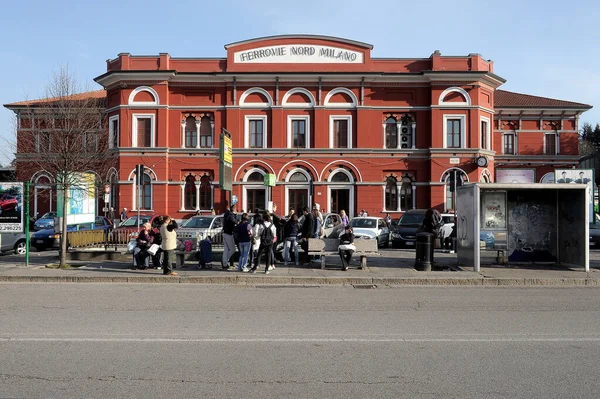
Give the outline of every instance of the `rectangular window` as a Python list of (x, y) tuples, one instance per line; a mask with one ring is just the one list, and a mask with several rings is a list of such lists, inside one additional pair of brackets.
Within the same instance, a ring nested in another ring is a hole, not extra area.
[(292, 120), (293, 148), (306, 148), (306, 120), (302, 119)]
[(505, 134), (504, 137), (504, 154), (514, 155), (514, 134)]
[(186, 136), (186, 147), (189, 148), (195, 148), (197, 145), (197, 132), (195, 131), (187, 131), (185, 132)]
[(486, 149), (488, 148), (487, 141), (487, 133), (488, 125), (487, 121), (483, 121), (482, 119), (481, 124), (481, 147), (482, 149)]
[(36, 137), (36, 148), (37, 152), (41, 152), (43, 153), (51, 151), (51, 146), (50, 133), (46, 132), (41, 132), (43, 133), (38, 133)]
[(461, 119), (447, 119), (447, 128), (446, 132), (447, 136), (447, 148), (461, 148)]
[(334, 130), (333, 132), (334, 136), (333, 148), (348, 148), (348, 119), (337, 119), (333, 121)]
[(556, 146), (556, 134), (545, 134), (545, 154), (548, 155), (557, 155)]
[(132, 141), (133, 147), (154, 147), (154, 115), (134, 115), (133, 133), (134, 135)]
[(249, 120), (249, 148), (264, 148), (264, 121), (261, 119), (256, 119), (254, 120)]
[(115, 148), (119, 147), (119, 118), (118, 116), (114, 116), (110, 118), (109, 119), (109, 148)]

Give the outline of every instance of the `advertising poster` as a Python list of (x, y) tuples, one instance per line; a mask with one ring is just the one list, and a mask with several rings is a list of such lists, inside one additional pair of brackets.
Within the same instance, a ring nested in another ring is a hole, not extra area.
[(497, 192), (491, 191), (482, 193), (481, 200), (481, 216), (482, 220), (480, 225), (482, 230), (506, 230), (507, 226), (506, 221), (507, 217), (506, 210), (506, 192), (499, 191)]
[(23, 183), (13, 182), (0, 182), (0, 232), (23, 232)]
[[(93, 223), (95, 220), (96, 209), (95, 186), (95, 176), (91, 173), (75, 173), (68, 179), (71, 183), (68, 194), (67, 203), (67, 224), (70, 225), (85, 223)], [(60, 218), (62, 215), (63, 189), (59, 189), (57, 193), (57, 213)]]
[(595, 223), (595, 218), (593, 218), (594, 212), (594, 169), (555, 169), (555, 182), (558, 183), (568, 184), (572, 183), (577, 184), (587, 184), (589, 188), (589, 209), (590, 223)]
[(535, 183), (535, 169), (496, 169), (496, 183), (517, 183), (528, 184)]

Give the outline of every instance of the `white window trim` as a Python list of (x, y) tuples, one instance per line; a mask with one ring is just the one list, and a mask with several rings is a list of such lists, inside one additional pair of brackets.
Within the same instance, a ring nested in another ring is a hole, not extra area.
[(387, 183), (383, 184), (382, 189), (383, 198), (382, 199), (382, 208), (384, 212), (396, 212), (400, 211), (400, 195), (401, 183), (397, 181), (396, 182), (396, 194), (397, 208), (395, 209), (387, 209), (386, 204), (386, 191)]
[[(258, 87), (254, 87), (247, 90), (242, 94), (240, 98), (239, 103), (240, 108), (269, 108), (273, 106), (273, 101), (271, 95), (264, 89)], [(249, 95), (255, 93), (259, 93), (263, 95), (267, 100), (267, 102), (257, 103), (246, 103), (246, 99)]]
[(263, 144), (261, 148), (267, 148), (267, 131), (268, 133), (267, 124), (267, 116), (261, 115), (255, 115), (257, 116), (249, 115), (245, 115), (244, 132), (244, 148), (250, 148), (249, 145), (249, 124), (251, 120), (263, 120)]
[[(559, 133), (555, 131), (551, 131), (553, 132), (544, 132), (543, 149), (543, 154), (546, 155), (560, 155), (560, 144)], [(555, 137), (555, 144), (556, 154), (547, 154), (546, 147), (546, 136), (554, 133)]]
[[(444, 90), (440, 95), (438, 102), (438, 106), (447, 107), (452, 107), (471, 106), (471, 99), (468, 93), (463, 89), (459, 87), (451, 87)], [(464, 97), (466, 101), (460, 102), (445, 102), (444, 100), (446, 96), (453, 92), (458, 92)]]
[(132, 114), (132, 147), (138, 148), (137, 139), (137, 128), (138, 122), (137, 124), (138, 119), (151, 119), (151, 147), (138, 147), (141, 148), (150, 148), (155, 147), (156, 142), (155, 133), (155, 114)]
[[(132, 207), (131, 211), (138, 211), (137, 205), (138, 206), (137, 200), (138, 202), (137, 182), (135, 176), (133, 179)], [(150, 195), (151, 209), (138, 209), (141, 211), (151, 211), (153, 210), (154, 198), (154, 189), (153, 185), (154, 185), (152, 177), (152, 175), (146, 172), (143, 174), (146, 175), (150, 178), (150, 187), (151, 185)], [(143, 199), (143, 191), (141, 195)]]
[(287, 148), (297, 148), (293, 146), (293, 129), (292, 122), (295, 120), (305, 120), (306, 124), (306, 133), (305, 131), (306, 139), (306, 143), (305, 147), (297, 147), (300, 148), (306, 148), (306, 149), (310, 148), (310, 135), (311, 131), (310, 124), (310, 116), (306, 115), (288, 115), (287, 120)]
[[(117, 115), (109, 117), (109, 148), (118, 148), (119, 146), (120, 132), (120, 124), (119, 117), (120, 116)], [(115, 136), (113, 127), (115, 119), (117, 122), (117, 131)], [(114, 140), (117, 142), (113, 142), (113, 138), (114, 136)]]
[[(329, 124), (329, 149), (339, 149), (333, 147), (334, 139), (334, 121), (339, 120), (348, 120), (348, 149), (353, 148), (352, 137), (352, 115), (330, 115)], [(343, 150), (345, 148), (338, 148)]]
[(506, 143), (505, 137), (508, 135), (512, 135), (513, 137), (513, 153), (511, 154), (506, 154), (507, 155), (517, 155), (517, 137), (516, 132), (507, 132), (502, 134), (502, 154), (505, 155), (505, 147)]
[[(303, 189), (307, 190), (307, 207), (312, 203), (312, 198), (310, 190), (310, 182), (312, 179), (311, 175), (305, 170), (301, 168), (294, 168), (286, 175), (285, 180), (286, 183), (285, 188), (285, 193), (284, 202), (286, 213), (289, 209), (289, 189)], [(290, 177), (296, 173), (301, 173), (307, 178), (307, 182), (290, 182)]]
[[(341, 86), (330, 91), (326, 96), (324, 102), (324, 106), (328, 108), (356, 108), (358, 104), (358, 100), (355, 94), (350, 90)], [(330, 101), (333, 96), (338, 93), (343, 93), (347, 95), (351, 98), (352, 102), (340, 103), (331, 103)]]
[(491, 150), (491, 141), (490, 143), (491, 135), (490, 118), (485, 117), (481, 116), (483, 117), (480, 117), (480, 129), (481, 127), (481, 122), (486, 122), (486, 126), (487, 126), (485, 134), (486, 138), (486, 147), (483, 149), (490, 150)]
[(447, 143), (447, 121), (450, 119), (461, 119), (461, 133), (460, 131), (461, 137), (460, 139), (461, 145), (459, 148), (465, 149), (466, 145), (467, 128), (466, 121), (466, 115), (462, 114), (455, 114), (457, 115), (449, 114), (445, 114), (443, 117), (443, 148), (448, 148)]
[[(282, 107), (287, 108), (311, 108), (315, 106), (315, 99), (311, 92), (304, 88), (297, 87), (287, 91), (282, 100)], [(289, 103), (288, 101), (291, 96), (296, 93), (300, 93), (306, 95), (309, 99), (309, 103)]]
[[(442, 173), (441, 175), (440, 182), (444, 182), (444, 211), (447, 212), (449, 208), (448, 209), (447, 203), (448, 199), (447, 194), (447, 189), (450, 171), (455, 170), (460, 171), (465, 177), (463, 184), (465, 184), (469, 182), (469, 177), (467, 173), (462, 169), (461, 168), (453, 167), (454, 168), (449, 168)], [(456, 210), (456, 204), (453, 204), (453, 209)], [(413, 199), (413, 204), (414, 202), (414, 197)]]
[[(265, 171), (259, 168), (252, 168), (245, 173), (242, 181), (244, 182), (243, 189), (243, 209), (248, 210), (248, 206), (247, 201), (248, 197), (247, 190), (252, 189), (257, 190), (264, 189), (265, 193), (265, 200), (267, 206), (268, 200), (269, 202), (267, 187), (263, 185), (252, 182), (251, 181), (249, 185), (247, 180), (249, 176), (255, 172), (259, 172), (264, 177), (266, 175)], [(252, 209), (248, 211), (253, 211)]]
[[(157, 92), (153, 88), (146, 86), (140, 86), (133, 90), (130, 95), (128, 101), (128, 105), (146, 106), (149, 105), (159, 105), (159, 96)], [(144, 91), (150, 93), (153, 97), (155, 101), (146, 101), (142, 102), (138, 101), (138, 102), (134, 101), (135, 96), (139, 93)]]

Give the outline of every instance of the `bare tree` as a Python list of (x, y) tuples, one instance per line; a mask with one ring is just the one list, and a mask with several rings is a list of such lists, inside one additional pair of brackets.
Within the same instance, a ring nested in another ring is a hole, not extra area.
[(57, 199), (62, 211), (60, 262), (61, 267), (66, 266), (67, 234), (67, 205), (73, 196), (86, 197), (96, 191), (94, 186), (82, 181), (82, 174), (92, 171), (101, 176), (106, 176), (106, 172), (113, 162), (108, 152), (108, 129), (104, 122), (105, 110), (105, 97), (102, 92), (93, 92), (81, 86), (76, 77), (65, 65), (57, 71), (46, 87), (46, 93), (43, 99), (28, 102), (26, 113), (30, 118), (22, 118), (17, 130), (16, 151), (17, 168), (21, 167), (34, 168), (33, 170), (44, 170), (55, 177), (58, 192)]

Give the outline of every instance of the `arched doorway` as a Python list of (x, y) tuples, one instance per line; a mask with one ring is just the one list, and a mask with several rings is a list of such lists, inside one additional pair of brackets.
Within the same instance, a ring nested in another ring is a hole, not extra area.
[(345, 211), (347, 215), (351, 217), (355, 215), (355, 210), (354, 185), (355, 179), (351, 172), (343, 168), (339, 168), (331, 172), (327, 182), (329, 182), (328, 189), (329, 204), (326, 210), (328, 212), (340, 213), (341, 209)]

